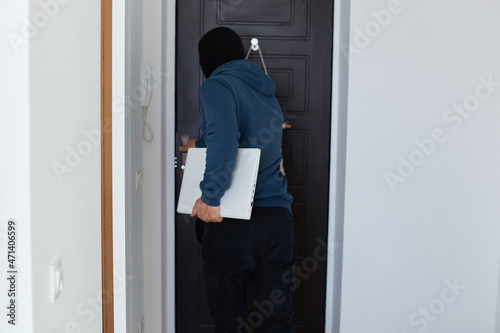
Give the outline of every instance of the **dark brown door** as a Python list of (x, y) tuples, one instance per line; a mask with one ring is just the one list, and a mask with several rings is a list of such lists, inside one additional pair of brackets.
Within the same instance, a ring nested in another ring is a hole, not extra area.
[[(269, 74), (277, 86), (277, 95), (290, 128), (284, 130), (283, 141), (284, 166), (289, 184), (289, 192), (294, 196), (293, 211), (298, 252), (294, 323), (296, 332), (313, 333), (324, 332), (324, 322), (326, 279), (326, 263), (321, 242), (326, 242), (328, 209), (330, 116), (331, 104), (331, 60), (333, 0), (183, 0), (177, 2), (177, 76), (176, 80), (177, 116), (177, 147), (181, 144), (181, 135), (199, 136), (201, 116), (199, 102), (199, 87), (204, 78), (198, 64), (197, 42), (205, 32), (218, 26), (228, 26), (240, 34), (247, 50), (253, 37), (258, 38)], [(212, 323), (209, 316), (202, 282), (200, 248), (195, 237), (193, 219), (178, 214), (176, 225), (176, 307), (177, 333), (212, 332)], [(250, 59), (261, 65), (258, 53), (253, 52)], [(177, 189), (180, 183), (180, 168), (177, 168)], [(315, 251), (319, 246), (322, 252)], [(181, 154), (177, 159), (181, 163)]]

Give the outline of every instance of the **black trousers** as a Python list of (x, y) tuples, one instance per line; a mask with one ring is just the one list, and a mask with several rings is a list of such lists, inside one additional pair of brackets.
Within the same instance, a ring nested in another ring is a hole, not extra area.
[[(254, 207), (250, 221), (225, 218), (221, 223), (207, 223), (197, 220), (197, 231), (202, 242), (203, 273), (208, 299), (210, 314), (215, 323), (215, 333), (250, 333), (254, 332), (269, 333), (293, 332), (291, 321), (292, 309), (292, 291), (296, 253), (292, 217), (287, 209), (279, 207)], [(252, 288), (252, 307), (248, 309), (247, 291), (250, 284)]]

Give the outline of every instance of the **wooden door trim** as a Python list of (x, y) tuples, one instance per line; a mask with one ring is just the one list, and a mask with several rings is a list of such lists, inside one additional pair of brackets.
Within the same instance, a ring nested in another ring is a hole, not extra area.
[(112, 212), (113, 206), (112, 183), (112, 134), (111, 130), (112, 120), (112, 0), (101, 0), (101, 220), (102, 277), (102, 311), (103, 333), (114, 333), (114, 318), (113, 253), (113, 216)]

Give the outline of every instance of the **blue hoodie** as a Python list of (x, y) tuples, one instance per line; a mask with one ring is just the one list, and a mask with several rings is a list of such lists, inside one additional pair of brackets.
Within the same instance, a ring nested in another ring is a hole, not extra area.
[(280, 170), (283, 115), (279, 104), (275, 96), (275, 85), (272, 81), (255, 63), (245, 60), (236, 60), (224, 64), (216, 69), (202, 85), (200, 89), (200, 95), (202, 110), (202, 121), (201, 128), (204, 136), (196, 141), (197, 147), (207, 147), (206, 165), (204, 178), (200, 185), (202, 192), (202, 201), (211, 206), (219, 206), (221, 198), (230, 185), (231, 175), (234, 169), (238, 148), (261, 148), (261, 154), (258, 177), (254, 201), (254, 206), (268, 207), (273, 206), (284, 207), (291, 211), (292, 196), (287, 192), (287, 180)]

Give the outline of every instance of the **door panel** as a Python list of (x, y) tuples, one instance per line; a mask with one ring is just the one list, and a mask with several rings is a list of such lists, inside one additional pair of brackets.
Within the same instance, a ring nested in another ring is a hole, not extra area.
[(274, 0), (270, 1), (262, 0), (203, 0), (203, 25), (204, 33), (217, 26), (238, 26), (236, 29), (241, 36), (258, 36), (261, 38), (271, 38), (276, 40), (280, 40), (284, 38), (300, 38), (305, 39), (309, 37), (309, 5), (310, 1), (295, 0)]
[[(319, 0), (218, 0), (188, 1), (178, 1), (176, 102), (177, 106), (177, 137), (187, 133), (190, 137), (199, 137), (201, 118), (199, 100), (199, 87), (204, 78), (198, 64), (197, 44), (202, 35), (216, 26), (227, 26), (236, 31), (242, 38), (247, 52), (252, 37), (258, 38), (269, 74), (277, 86), (276, 95), (284, 111), (285, 119), (292, 127), (283, 132), (283, 159), (290, 192), (295, 198), (292, 206), (298, 252), (297, 289), (294, 294), (295, 312), (293, 320), (296, 332), (318, 333), (324, 331), (324, 320), (326, 280), (326, 261), (314, 260), (314, 252), (321, 242), (318, 237), (326, 243), (328, 209), (329, 155), (331, 92), (331, 58), (333, 1)], [(177, 250), (176, 254), (177, 332), (211, 332), (213, 328), (209, 315), (202, 281), (200, 248), (195, 238), (194, 219), (178, 215), (176, 225)], [(254, 52), (249, 59), (262, 66), (259, 55)], [(181, 181), (177, 176), (176, 182), (178, 190)]]

